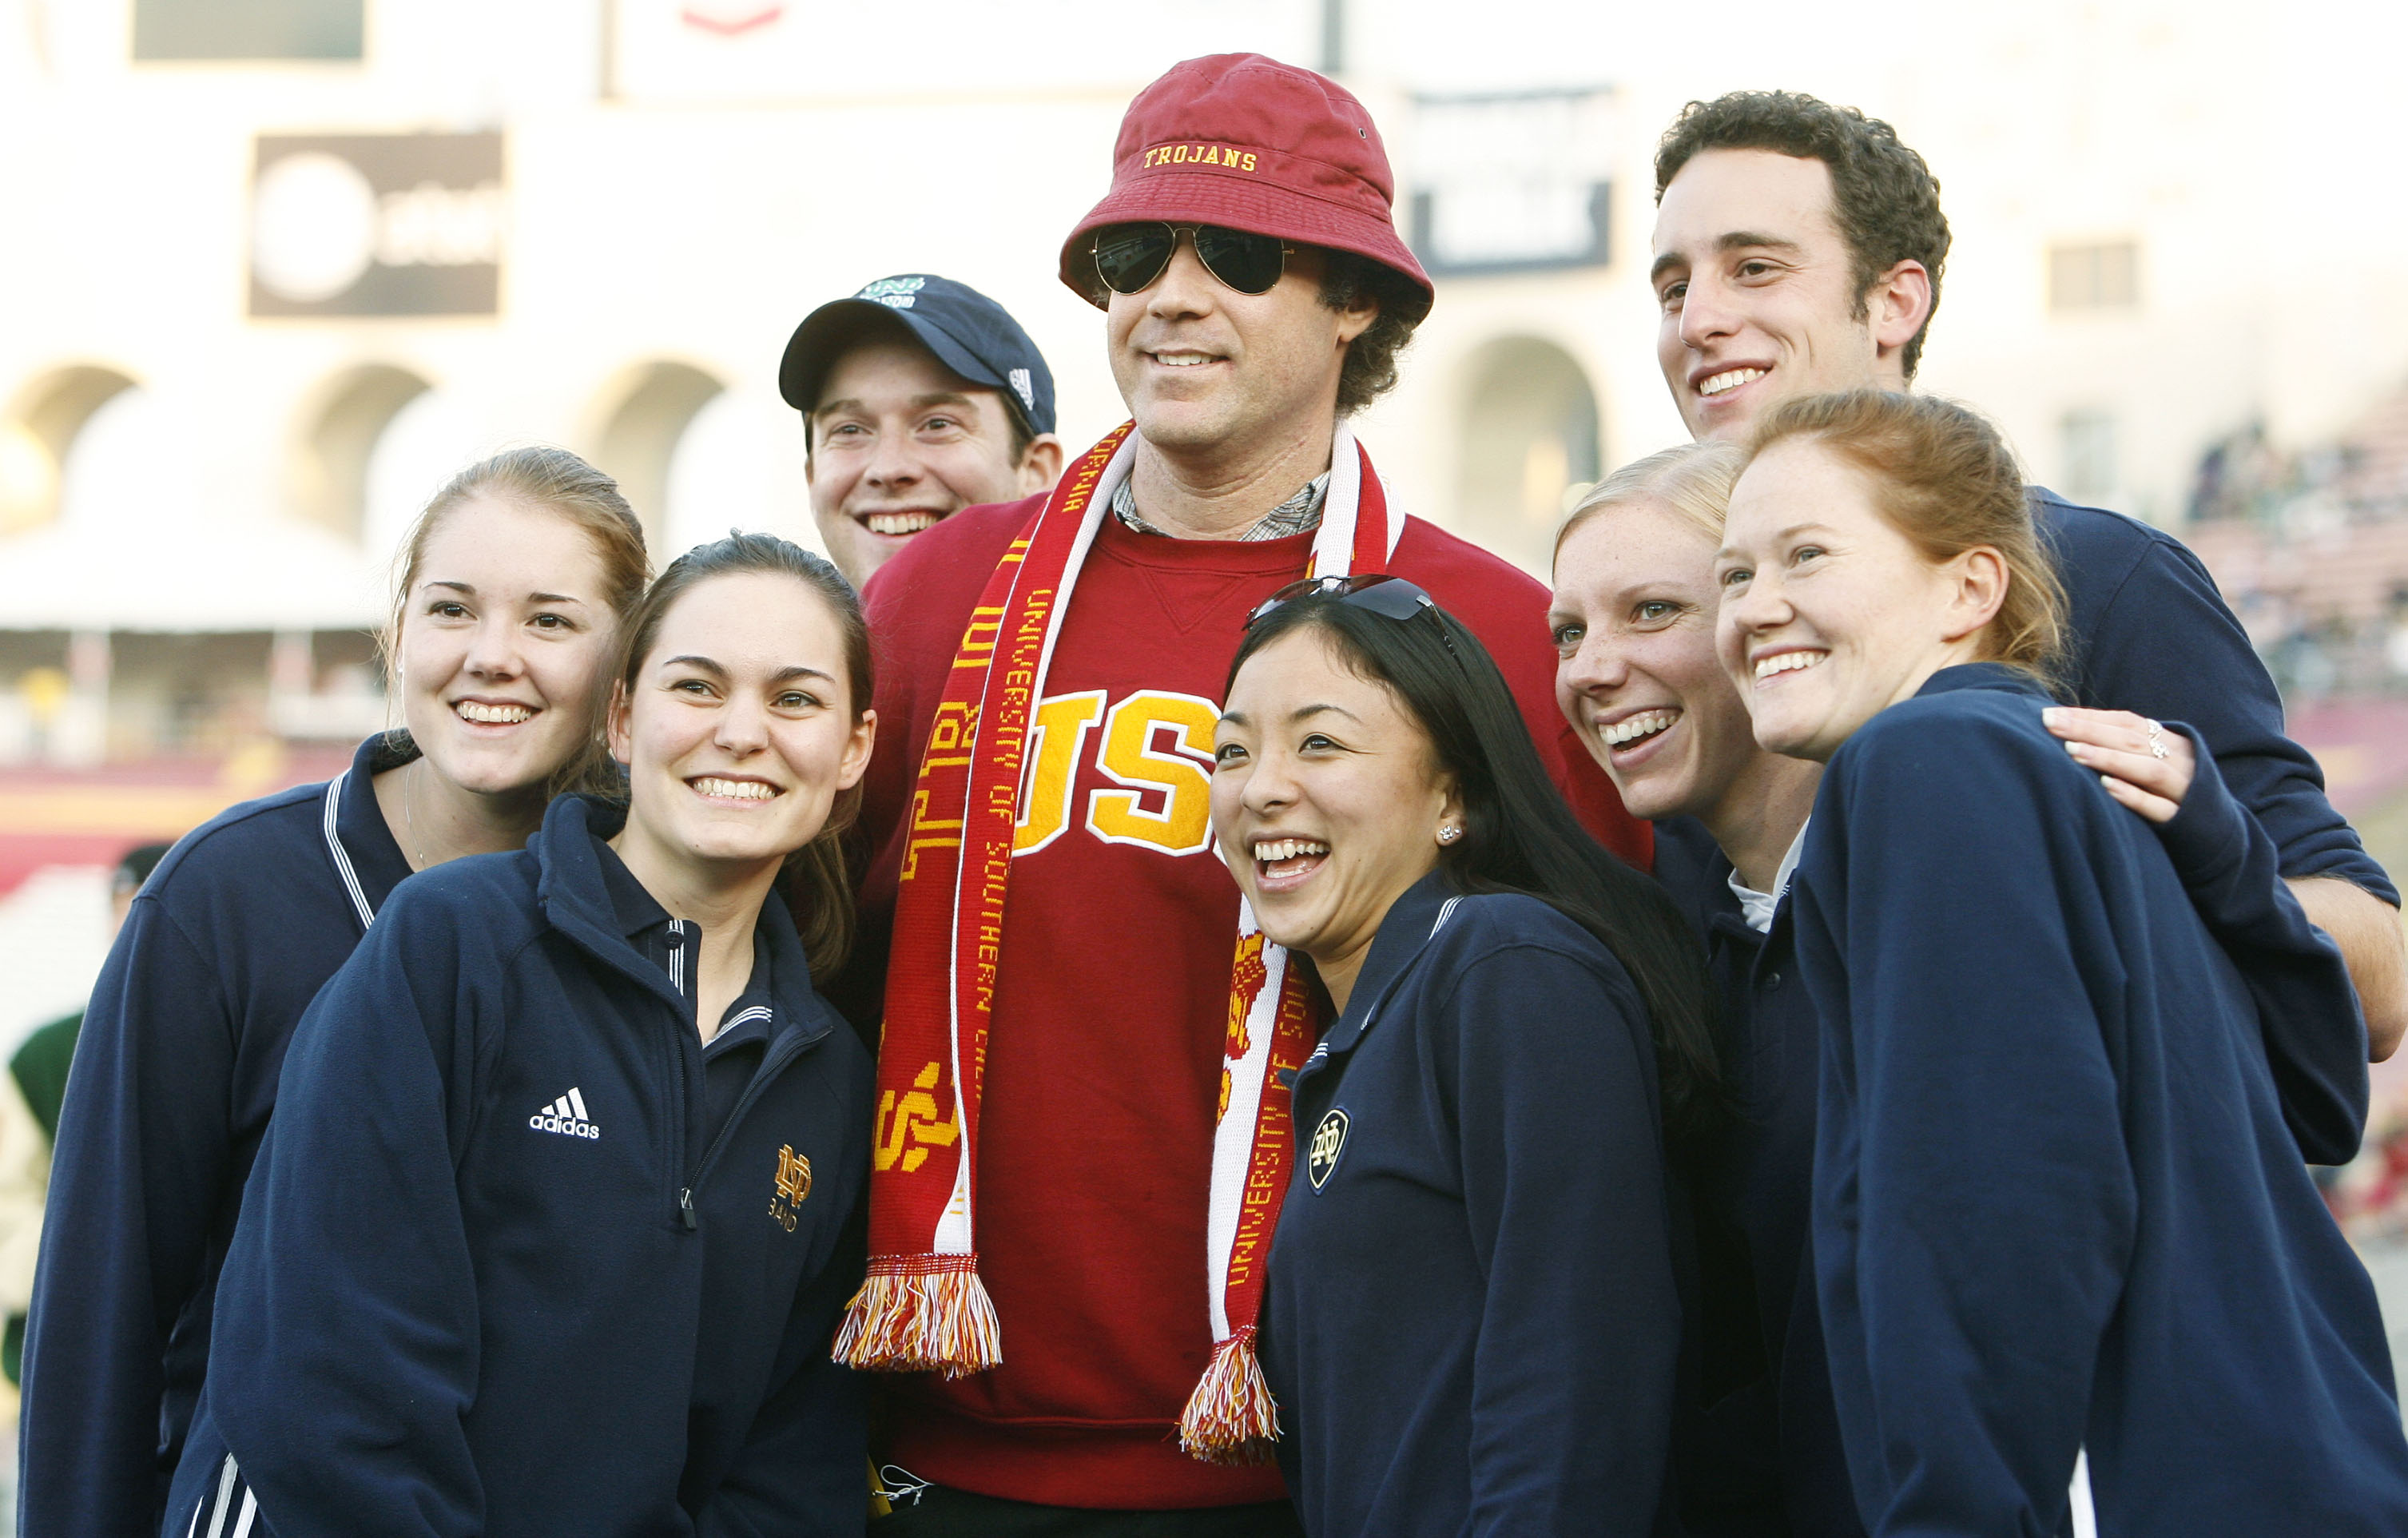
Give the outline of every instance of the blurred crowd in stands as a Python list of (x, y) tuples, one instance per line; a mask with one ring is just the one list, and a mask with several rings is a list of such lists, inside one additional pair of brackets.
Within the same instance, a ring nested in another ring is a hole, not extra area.
[(2294, 454), (2276, 452), (2259, 426), (2243, 427), (2210, 448), (2200, 464), (2184, 536), (2213, 571), (2294, 709), (2331, 697), (2408, 694), (2408, 390), (2383, 402), (2336, 443)]

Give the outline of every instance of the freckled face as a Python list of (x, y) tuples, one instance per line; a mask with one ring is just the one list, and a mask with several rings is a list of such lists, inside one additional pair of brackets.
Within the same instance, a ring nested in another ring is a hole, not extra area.
[(1746, 766), (1760, 757), (1746, 707), (1715, 654), (1714, 544), (1703, 530), (1656, 501), (1640, 500), (1599, 510), (1573, 531), (1557, 553), (1550, 624), (1557, 656), (1556, 695), (1559, 707), (1637, 817), (1711, 816)]
[(1290, 633), (1252, 656), (1235, 679), (1217, 731), (1212, 789), (1213, 825), (1219, 847), (1267, 935), (1326, 966), (1361, 956), (1395, 900), (1436, 866), (1439, 829), (1460, 816), (1450, 780), (1440, 770), (1427, 735), (1385, 686), (1358, 676), (1310, 626)]
[(681, 595), (664, 618), (635, 679), (612, 704), (610, 752), (628, 767), (630, 803), (624, 840), (644, 841), (658, 863), (723, 872), (726, 867), (774, 865), (819, 836), (837, 795), (858, 782), (867, 764), (875, 729), (874, 712), (853, 713), (841, 625), (824, 598), (794, 578), (766, 573), (738, 573), (707, 580)]
[(1792, 438), (1776, 443), (1752, 462), (1734, 489), (1715, 568), (1722, 596), (1716, 635), (1719, 658), (1750, 710), (1756, 741), (1768, 751), (1826, 763), (1853, 732), (1883, 709), (1913, 696), (1939, 668), (1973, 658), (1977, 644), (1949, 634), (1958, 611), (1951, 570), (1932, 563), (1875, 509), (1871, 488), (1861, 472), (1814, 441)]

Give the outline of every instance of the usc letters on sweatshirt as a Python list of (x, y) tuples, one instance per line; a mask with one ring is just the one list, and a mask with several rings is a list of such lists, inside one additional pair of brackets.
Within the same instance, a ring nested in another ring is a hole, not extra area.
[[(1030, 772), (1007, 905), (979, 1142), (977, 1250), (1001, 1328), (1002, 1366), (953, 1381), (904, 1379), (882, 1456), (920, 1477), (977, 1493), (1051, 1504), (1162, 1509), (1264, 1502), (1283, 1492), (1276, 1470), (1209, 1467), (1181, 1453), (1172, 1428), (1211, 1352), (1205, 1221), (1239, 892), (1209, 844), (1209, 779), (1217, 702), (1248, 611), (1305, 569), (1311, 535), (1240, 543), (1139, 535), (1107, 516), (1078, 580), (1031, 728)], [(864, 890), (865, 957), (847, 975), (874, 970), (891, 918), (913, 782), (943, 684), (980, 591), (1042, 499), (961, 511), (916, 539), (869, 583), (867, 608), (878, 655), (881, 738), (863, 812), (875, 855)], [(1494, 653), (1554, 778), (1589, 827), (1626, 857), (1644, 861), (1649, 842), (1555, 710), (1543, 587), (1491, 554), (1409, 517), (1386, 568), (1421, 584)], [(909, 1128), (880, 1127), (881, 1154)], [(853, 992), (857, 1021), (875, 1009)]]

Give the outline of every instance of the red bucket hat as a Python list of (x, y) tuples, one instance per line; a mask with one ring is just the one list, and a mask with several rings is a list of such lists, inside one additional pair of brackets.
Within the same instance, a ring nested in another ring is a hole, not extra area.
[(1360, 254), (1406, 277), (1420, 290), (1424, 314), (1433, 295), (1431, 281), (1394, 228), (1394, 180), (1378, 130), (1358, 100), (1338, 84), (1317, 74), (1254, 53), (1209, 55), (1179, 64), (1138, 95), (1126, 113), (1115, 143), (1112, 189), (1079, 223), (1063, 247), (1060, 272), (1066, 284), (1093, 303), (1097, 288), (1089, 237), (1099, 227), (1134, 221), (1210, 223)]

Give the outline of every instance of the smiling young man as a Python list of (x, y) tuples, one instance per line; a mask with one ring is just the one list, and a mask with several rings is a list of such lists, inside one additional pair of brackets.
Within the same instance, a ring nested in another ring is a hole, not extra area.
[(1267, 1450), (1251, 1343), (1269, 1232), (1292, 1154), (1285, 1082), (1317, 1001), (1241, 913), (1237, 888), (1211, 853), (1210, 773), (1218, 698), (1248, 614), (1297, 579), (1389, 571), (1413, 579), (1484, 638), (1506, 675), (1551, 775), (1595, 831), (1635, 859), (1647, 845), (1554, 709), (1543, 589), (1502, 562), (1396, 509), (1346, 419), (1394, 382), (1396, 354), (1431, 303), (1430, 284), (1393, 227), (1393, 182), (1377, 130), (1357, 101), (1322, 77), (1250, 54), (1185, 62), (1137, 97), (1117, 138), (1112, 188), (1064, 243), (1063, 280), (1104, 311), (1107, 353), (1134, 420), (1070, 465), (1051, 496), (964, 511), (918, 538), (868, 587), (883, 736), (864, 806), (876, 854), (863, 897), (866, 940), (894, 923), (885, 994), (869, 1282), (839, 1344), (858, 1366), (920, 1371), (894, 1395), (882, 1458), (898, 1489), (893, 1533), (1251, 1534), (1297, 1531)]
[(930, 274), (885, 277), (813, 311), (793, 333), (781, 365), (781, 395), (803, 415), (812, 512), (829, 557), (857, 587), (922, 532), (968, 505), (1011, 501), (1052, 486), (1060, 470), (1064, 448), (1054, 433), (1054, 382), (1040, 352), (1008, 310), (967, 285)]
[[(1888, 125), (1799, 94), (1743, 92), (1687, 108), (1659, 147), (1653, 279), (1662, 312), (1657, 352), (1667, 382), (1694, 437), (1742, 438), (1770, 406), (1796, 396), (1859, 387), (1909, 389), (1934, 311), (1950, 239), (1935, 178)], [(2387, 1057), (2408, 1028), (2408, 959), (2403, 959), (2396, 888), (2326, 798), (2315, 761), (2284, 735), (2280, 697), (2204, 568), (2178, 540), (2127, 517), (2073, 505), (2035, 486), (2034, 508), (2068, 590), (2079, 703), (2197, 726), (2235, 792), (2263, 822), (2284, 854), (2284, 872), (2313, 918), (2342, 944), (2363, 1005), (2374, 1058)]]
[[(1887, 124), (1801, 94), (1747, 92), (1688, 106), (1659, 144), (1653, 280), (1660, 313), (1658, 357), (1667, 384), (1694, 437), (1742, 441), (1779, 402), (1846, 389), (1909, 390), (1938, 299), (1951, 237), (1929, 167)], [(2341, 946), (2365, 1017), (2267, 1022), (2279, 1085), (2287, 1066), (2306, 1065), (2330, 1084), (2391, 1053), (2408, 1026), (2408, 982), (2394, 887), (2325, 796), (2315, 761), (2284, 735), (2281, 698), (2202, 565), (2177, 540), (2141, 523), (2030, 487), (2030, 506), (2066, 591), (2071, 682), (2078, 705), (2189, 724), (2214, 755), (2225, 783), (2268, 831), (2300, 905)], [(1758, 1315), (1761, 1339), (1707, 1344), (1770, 1363), (1762, 1382), (1739, 1388), (1705, 1419), (1713, 1451), (1689, 1459), (1692, 1524), (1713, 1531), (1851, 1535), (1863, 1531), (1841, 1452), (1804, 1246), (1801, 1171), (1813, 1156), (1814, 1056), (1773, 1044), (1813, 1031), (1782, 892), (1734, 892), (1727, 859), (1690, 823), (1664, 827), (1662, 872), (1706, 930), (1726, 982), (1740, 1099), (1756, 1125), (1791, 1129), (1733, 1147), (1723, 1187), (1706, 1199), (1729, 1229), (1759, 1238), (1736, 1273), (1709, 1279), (1708, 1297)], [(2097, 736), (2097, 729), (2066, 723), (2060, 736)]]

